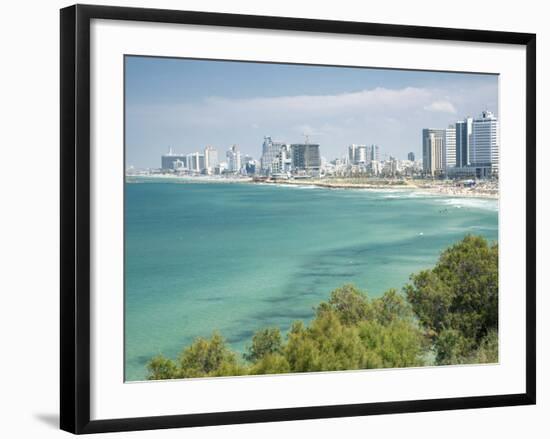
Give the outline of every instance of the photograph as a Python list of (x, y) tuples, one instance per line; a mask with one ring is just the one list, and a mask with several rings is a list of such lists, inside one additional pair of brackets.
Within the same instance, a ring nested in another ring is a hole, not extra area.
[(550, 379), (540, 379), (549, 355), (550, 325), (547, 320), (550, 256), (550, 178), (545, 178), (545, 163), (550, 163), (550, 136), (544, 128), (544, 102), (550, 102), (550, 88), (540, 84), (550, 73), (550, 45), (550, 28), (543, 4), (464, 0), (448, 14), (439, 2), (318, 2), (233, 0), (141, 1), (102, 0), (84, 3), (33, 1), (5, 3), (2, 33), (4, 65), (2, 148), (2, 310), (2, 422), (0, 437), (51, 439), (82, 435), (110, 438), (198, 439), (393, 438), (417, 439), (544, 438), (549, 429)]
[(499, 75), (494, 73), (416, 70), (357, 66), (298, 64), (252, 61), (124, 55), (124, 378), (126, 382), (388, 369), (499, 364)]

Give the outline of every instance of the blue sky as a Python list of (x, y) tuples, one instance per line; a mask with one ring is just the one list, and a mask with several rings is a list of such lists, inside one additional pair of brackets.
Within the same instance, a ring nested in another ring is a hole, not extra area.
[(291, 143), (302, 142), (304, 133), (310, 135), (310, 142), (320, 143), (322, 155), (330, 159), (344, 155), (350, 143), (380, 145), (382, 155), (404, 158), (411, 150), (420, 158), (422, 127), (442, 128), (468, 115), (476, 116), (486, 108), (498, 114), (498, 77), (493, 75), (295, 65), (126, 56), (126, 164), (138, 167), (160, 167), (160, 155), (172, 147), (176, 152), (187, 153), (201, 150), (207, 145), (216, 146), (222, 155), (233, 144), (238, 144), (242, 152), (259, 159), (264, 135), (270, 135), (276, 140)]

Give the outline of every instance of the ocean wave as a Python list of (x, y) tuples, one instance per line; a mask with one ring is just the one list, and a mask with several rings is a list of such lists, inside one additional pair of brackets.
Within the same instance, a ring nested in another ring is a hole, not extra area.
[(423, 199), (433, 201), (454, 208), (471, 208), (498, 211), (498, 200), (489, 198), (466, 197), (454, 196), (446, 196), (441, 194), (424, 191), (414, 191), (404, 192), (396, 191), (383, 196), (382, 199)]
[(400, 199), (421, 198), (434, 198), (437, 196), (435, 195), (430, 193), (424, 192), (415, 192), (411, 191), (406, 193), (393, 194), (389, 194), (383, 197), (385, 199)]
[(439, 201), (448, 206), (459, 209), (464, 208), (485, 209), (487, 210), (498, 211), (498, 200), (494, 199), (479, 198), (457, 197), (453, 197), (451, 198), (438, 198)]
[(294, 188), (297, 189), (320, 189), (320, 187), (319, 186), (309, 185), (288, 184), (282, 183), (261, 183), (262, 185), (274, 187)]

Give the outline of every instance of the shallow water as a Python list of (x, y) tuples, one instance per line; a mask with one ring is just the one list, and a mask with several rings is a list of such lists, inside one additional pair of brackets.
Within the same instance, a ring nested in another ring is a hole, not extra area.
[(264, 326), (278, 326), (285, 331), (294, 320), (309, 320), (313, 315), (312, 307), (328, 297), (331, 290), (345, 283), (354, 283), (375, 298), (389, 288), (402, 288), (411, 273), (433, 265), (442, 249), (462, 238), (467, 233), (481, 234), (492, 240), (498, 237), (498, 205), (497, 200), (448, 197), (405, 190), (340, 190), (303, 186), (283, 186), (246, 184), (202, 183), (138, 179), (141, 184), (127, 183), (125, 197), (125, 358), (126, 380), (139, 380), (145, 377), (147, 360), (159, 353), (174, 357), (197, 336), (209, 336), (213, 330), (220, 330), (234, 349), (242, 351), (254, 332)]

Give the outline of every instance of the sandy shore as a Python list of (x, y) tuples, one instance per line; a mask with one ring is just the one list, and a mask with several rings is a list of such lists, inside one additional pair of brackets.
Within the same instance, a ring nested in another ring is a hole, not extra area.
[(447, 184), (415, 184), (409, 181), (401, 181), (395, 183), (390, 181), (382, 183), (367, 182), (363, 183), (353, 183), (340, 181), (320, 180), (269, 180), (261, 183), (266, 183), (287, 185), (314, 186), (338, 189), (360, 189), (418, 191), (445, 196), (485, 198), (490, 199), (498, 199), (498, 191), (493, 189), (460, 187)]
[(498, 199), (498, 190), (494, 184), (487, 184), (483, 183), (473, 188), (458, 186), (444, 182), (438, 183), (421, 181), (416, 183), (410, 180), (362, 181), (346, 181), (342, 179), (329, 179), (267, 180), (256, 181), (249, 177), (239, 177), (231, 176), (227, 177), (213, 176), (180, 176), (174, 175), (160, 174), (158, 175), (130, 175), (126, 177), (128, 182), (136, 181), (142, 178), (147, 179), (166, 179), (184, 182), (203, 183), (244, 183), (311, 186), (321, 187), (335, 189), (359, 189), (415, 191), (453, 197), (468, 197), (494, 199)]

